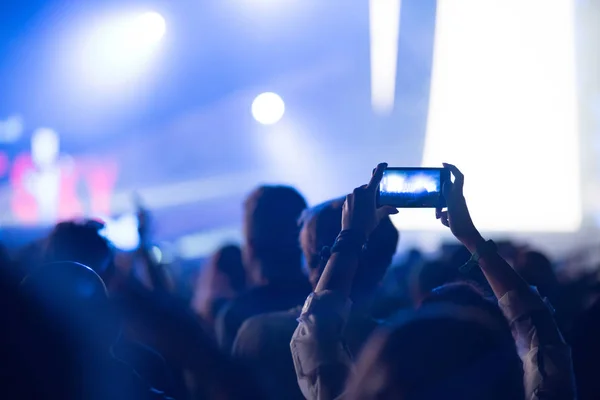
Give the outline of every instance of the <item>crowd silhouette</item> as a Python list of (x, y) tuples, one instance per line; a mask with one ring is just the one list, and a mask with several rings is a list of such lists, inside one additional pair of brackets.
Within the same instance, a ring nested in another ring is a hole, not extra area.
[[(61, 222), (44, 238), (21, 249), (0, 249), (1, 368), (3, 399), (278, 399), (468, 399), (599, 399), (600, 387), (595, 361), (600, 357), (600, 305), (595, 275), (561, 276), (547, 256), (529, 247), (484, 239), (472, 221), (463, 192), (466, 179), (455, 165), (445, 164), (455, 178), (441, 188), (448, 207), (430, 213), (449, 229), (457, 241), (441, 248), (438, 257), (432, 259), (413, 248), (401, 263), (392, 262), (401, 236), (389, 218), (398, 211), (390, 206), (377, 207), (376, 195), (386, 164), (378, 165), (368, 182), (345, 196), (309, 208), (299, 191), (289, 186), (261, 186), (249, 194), (243, 206), (243, 244), (225, 244), (200, 267), (198, 277), (176, 277), (153, 256), (149, 211), (139, 209), (140, 248), (125, 257), (101, 235), (102, 221), (78, 220)], [(180, 290), (187, 285), (193, 293)]]

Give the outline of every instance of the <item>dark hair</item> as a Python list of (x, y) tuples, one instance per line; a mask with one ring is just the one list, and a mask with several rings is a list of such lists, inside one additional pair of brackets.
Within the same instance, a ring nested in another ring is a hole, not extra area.
[(49, 318), (43, 304), (23, 293), (19, 288), (19, 282), (14, 279), (9, 270), (0, 270), (0, 321), (7, 329), (0, 330), (0, 347), (3, 356), (0, 360), (0, 367), (4, 372), (0, 380), (5, 398), (77, 398), (72, 390), (79, 373), (79, 368), (73, 368), (76, 355), (71, 343), (57, 326), (57, 322)]
[(510, 327), (496, 301), (486, 298), (483, 291), (479, 287), (472, 283), (468, 282), (453, 282), (433, 289), (423, 300), (422, 305), (442, 303), (450, 303), (466, 307), (473, 307), (478, 308), (484, 311), (497, 321), (497, 328), (503, 330), (505, 335), (511, 335), (510, 331)]
[(261, 186), (252, 192), (245, 201), (244, 231), (246, 243), (251, 246), (253, 257), (260, 261), (263, 275), (269, 279), (276, 279), (282, 277), (299, 275), (301, 271), (301, 252), (298, 239), (299, 231), (298, 220), (302, 212), (306, 207), (306, 201), (298, 191), (288, 186)]
[(553, 291), (558, 284), (556, 276), (551, 261), (542, 253), (535, 251), (528, 250), (518, 254), (514, 267), (524, 280), (530, 284), (537, 287), (541, 295), (546, 296), (551, 296)]
[(246, 276), (243, 267), (241, 249), (235, 245), (225, 245), (218, 250), (213, 256), (211, 262), (218, 271), (226, 276), (232, 289), (238, 293), (243, 291), (246, 286)]
[[(305, 211), (300, 220), (302, 227), (300, 236), (302, 247), (310, 274), (311, 282), (314, 287), (323, 271), (326, 261), (320, 254), (324, 246), (332, 246), (341, 229), (342, 208), (344, 203), (344, 198), (339, 198), (318, 205)], [(384, 218), (371, 235), (361, 259), (360, 267), (357, 271), (352, 294), (356, 295), (361, 292), (370, 292), (381, 281), (395, 254), (400, 235), (389, 218)]]
[(300, 242), (311, 278), (311, 283), (315, 286), (325, 266), (326, 260), (322, 258), (321, 250), (325, 247), (331, 247), (335, 240), (341, 229), (341, 224), (342, 208), (345, 200), (341, 198), (322, 203), (305, 210), (300, 218), (299, 222), (301, 227), (300, 236)]
[(483, 295), (488, 296), (493, 296), (491, 289), (480, 268), (471, 268), (466, 272), (461, 272), (459, 268), (469, 261), (471, 255), (467, 249), (463, 246), (456, 246), (458, 247), (448, 249), (445, 255), (439, 259), (426, 262), (418, 267), (416, 287), (418, 293), (413, 292), (418, 298), (414, 299), (417, 303), (427, 296), (432, 290), (451, 283), (468, 282), (474, 288)]
[(85, 343), (92, 341), (110, 346), (116, 340), (119, 330), (119, 324), (113, 308), (109, 300), (106, 287), (99, 275), (90, 268), (81, 264), (73, 262), (58, 262), (44, 265), (37, 268), (22, 281), (19, 288), (21, 292), (43, 306), (45, 314), (74, 341)]
[(90, 268), (82, 264), (74, 262), (57, 262), (39, 266), (20, 283), (20, 290), (29, 295), (39, 299), (50, 307), (56, 306), (56, 310), (77, 307), (86, 307), (81, 303), (94, 304), (108, 302), (107, 288), (99, 275)]
[(203, 268), (197, 279), (195, 292), (192, 301), (193, 307), (196, 312), (204, 318), (207, 323), (213, 323), (218, 313), (223, 307), (229, 301), (236, 297), (244, 291), (246, 287), (246, 275), (242, 261), (241, 249), (235, 245), (225, 245), (216, 251)]
[(417, 283), (420, 300), (428, 295), (434, 289), (446, 284), (459, 280), (461, 277), (457, 266), (454, 266), (446, 262), (439, 260), (435, 260), (433, 261), (429, 261), (420, 266), (419, 265)]
[(505, 329), (497, 324), (497, 320), (481, 309), (442, 302), (428, 305), (414, 312), (403, 314), (388, 327), (382, 329), (371, 338), (359, 360), (356, 375), (349, 382), (349, 399), (390, 399), (420, 400), (444, 398), (458, 398), (467, 400), (484, 399), (524, 399), (523, 371), (513, 338)]
[(50, 263), (68, 261), (77, 262), (89, 267), (104, 278), (112, 264), (112, 252), (108, 241), (103, 237), (99, 233), (103, 226), (101, 222), (90, 220), (82, 221), (70, 221), (57, 224), (47, 239), (44, 257), (44, 263)]

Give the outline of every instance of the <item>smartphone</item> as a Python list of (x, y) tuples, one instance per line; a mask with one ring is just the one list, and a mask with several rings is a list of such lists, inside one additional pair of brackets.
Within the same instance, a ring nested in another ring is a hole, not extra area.
[(442, 187), (445, 181), (450, 180), (450, 171), (444, 168), (389, 167), (384, 171), (377, 195), (377, 202), (378, 206), (388, 205), (398, 208), (442, 208), (446, 206), (445, 200), (442, 194)]

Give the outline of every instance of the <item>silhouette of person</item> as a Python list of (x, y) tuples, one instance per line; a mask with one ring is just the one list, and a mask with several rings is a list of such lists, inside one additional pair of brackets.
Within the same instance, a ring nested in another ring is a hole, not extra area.
[(81, 214), (81, 205), (77, 197), (77, 176), (75, 168), (68, 160), (60, 157), (60, 139), (56, 132), (48, 128), (40, 128), (35, 131), (31, 139), (31, 153), (19, 155), (15, 160), (11, 171), (10, 178), (13, 189), (12, 208), (15, 215), (20, 221), (34, 223), (52, 223), (59, 219), (67, 219)]

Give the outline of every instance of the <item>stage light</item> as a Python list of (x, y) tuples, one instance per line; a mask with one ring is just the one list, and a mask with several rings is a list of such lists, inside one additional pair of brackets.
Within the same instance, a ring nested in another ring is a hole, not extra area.
[[(574, 1), (521, 0), (444, 0), (437, 3), (434, 56), (428, 122), (423, 162), (427, 166), (438, 166), (444, 161), (456, 164), (465, 175), (465, 195), (475, 223), (483, 231), (544, 231), (565, 232), (578, 230), (581, 220), (581, 195), (579, 161), (579, 144), (575, 65)], [(420, 229), (440, 226), (429, 209), (419, 221), (415, 215), (401, 215), (398, 219), (399, 227)]]
[(166, 24), (164, 19), (158, 12), (150, 11), (139, 14), (129, 14), (113, 15), (98, 19), (97, 23), (88, 28), (88, 35), (82, 35), (81, 51), (77, 56), (77, 64), (84, 75), (84, 83), (100, 91), (106, 91), (112, 94), (112, 89), (120, 89), (136, 82), (150, 66), (149, 62), (155, 53), (166, 31)]
[(166, 29), (166, 24), (164, 19), (158, 12), (146, 12), (138, 17), (132, 25), (131, 33), (132, 39), (138, 41), (138, 44), (143, 45), (152, 44), (157, 42), (164, 36)]
[(379, 114), (388, 114), (393, 110), (395, 97), (399, 27), (400, 15), (400, 6), (401, 0), (370, 0), (369, 6), (370, 34), (371, 76), (371, 100), (373, 110)]
[(275, 93), (271, 92), (265, 92), (257, 96), (252, 103), (251, 110), (253, 116), (257, 122), (266, 125), (276, 124), (282, 117), (285, 111), (285, 105), (281, 97)]
[(19, 115), (11, 115), (5, 121), (0, 120), (0, 143), (11, 143), (15, 142), (19, 140), (24, 130), (24, 123), (22, 117)]

